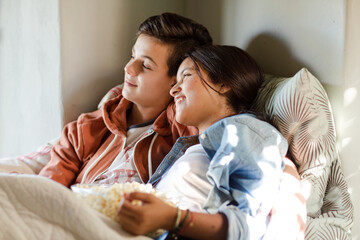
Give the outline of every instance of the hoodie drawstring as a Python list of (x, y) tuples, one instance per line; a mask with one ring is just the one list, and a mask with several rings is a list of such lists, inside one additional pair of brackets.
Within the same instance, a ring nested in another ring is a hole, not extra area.
[(157, 138), (158, 134), (159, 133), (155, 133), (155, 134), (151, 142), (148, 153), (148, 165), (149, 177), (149, 181), (152, 176), (152, 163), (151, 158), (152, 148), (156, 138)]
[(100, 161), (109, 150), (111, 148), (118, 136), (116, 134), (114, 138), (111, 142), (107, 147), (104, 152), (102, 152), (100, 156), (95, 160), (85, 172), (81, 181), (81, 184), (83, 184), (85, 180), (85, 179), (89, 173), (92, 168)]

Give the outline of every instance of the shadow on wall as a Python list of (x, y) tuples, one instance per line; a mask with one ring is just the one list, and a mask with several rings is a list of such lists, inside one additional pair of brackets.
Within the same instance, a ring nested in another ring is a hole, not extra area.
[(294, 57), (291, 53), (291, 51), (288, 46), (279, 39), (269, 33), (262, 33), (251, 40), (249, 44), (245, 49), (260, 65), (265, 73), (274, 75), (279, 76), (287, 77), (292, 76), (302, 68), (304, 67), (308, 68), (311, 73), (312, 71), (310, 66), (305, 66), (303, 63), (296, 59)]
[[(194, 20), (205, 26), (208, 30), (213, 39), (214, 44), (221, 44), (222, 32), (223, 28), (222, 28), (224, 16), (223, 17), (224, 7), (224, 2), (221, 0), (203, 0), (201, 1), (185, 0), (185, 7), (184, 16)], [(206, 10), (204, 9), (204, 5), (206, 5)]]
[[(248, 53), (259, 63), (265, 73), (270, 74), (277, 76), (284, 77), (288, 77), (292, 76), (296, 73), (302, 68), (305, 67), (312, 73), (317, 77), (315, 72), (312, 68), (312, 66), (305, 65), (305, 64), (297, 59), (293, 56), (289, 47), (283, 42), (279, 39), (269, 33), (262, 33), (250, 41), (249, 45), (245, 48)], [(333, 97), (330, 100), (331, 104), (333, 111), (337, 113), (342, 112), (342, 96), (343, 92), (338, 89), (343, 87), (341, 86), (326, 84), (322, 83), (324, 88), (328, 95)], [(335, 123), (338, 127), (340, 121), (339, 116), (335, 115), (334, 117)], [(331, 101), (331, 100), (337, 99), (340, 101)]]

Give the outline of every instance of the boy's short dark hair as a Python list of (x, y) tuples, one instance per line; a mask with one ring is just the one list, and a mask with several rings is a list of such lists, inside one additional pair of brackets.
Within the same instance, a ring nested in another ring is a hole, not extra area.
[(184, 55), (196, 47), (203, 45), (212, 44), (212, 39), (207, 29), (202, 25), (192, 20), (174, 13), (163, 13), (163, 14), (150, 17), (143, 22), (138, 29), (137, 36), (144, 34), (155, 38), (159, 40), (163, 43), (172, 46), (172, 51), (167, 61), (168, 68), (168, 74), (170, 77), (176, 75), (178, 68), (182, 61)]

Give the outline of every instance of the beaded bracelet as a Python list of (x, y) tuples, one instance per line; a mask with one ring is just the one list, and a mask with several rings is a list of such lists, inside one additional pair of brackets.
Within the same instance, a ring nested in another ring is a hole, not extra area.
[(174, 229), (178, 228), (180, 223), (181, 215), (181, 209), (180, 211), (179, 207), (177, 207), (177, 212), (176, 219), (174, 227)]
[(184, 227), (179, 231), (179, 234), (181, 234), (185, 232), (188, 228), (192, 228), (194, 225), (194, 217), (193, 212), (190, 212), (190, 219), (186, 226), (182, 226)]
[(175, 229), (175, 232), (178, 233), (179, 233), (179, 231), (183, 228), (185, 224), (188, 220), (189, 219), (190, 211), (188, 208), (186, 211), (186, 214), (183, 221), (179, 224), (178, 228)]
[[(190, 214), (190, 210), (187, 209), (186, 212), (186, 214), (183, 220), (174, 230), (169, 233), (172, 238), (170, 239), (176, 239), (174, 240), (178, 239), (178, 234), (183, 227), (184, 227), (186, 222), (188, 221)], [(182, 216), (181, 215), (181, 210), (180, 212), (178, 215)], [(177, 218), (178, 220), (178, 217)]]

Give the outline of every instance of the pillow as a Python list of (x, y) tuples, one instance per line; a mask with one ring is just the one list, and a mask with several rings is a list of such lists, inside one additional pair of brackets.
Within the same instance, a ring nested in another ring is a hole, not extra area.
[(98, 109), (100, 109), (103, 104), (110, 99), (120, 95), (123, 87), (123, 83), (121, 84), (120, 84), (110, 89), (104, 96), (100, 101), (98, 105)]
[(270, 75), (265, 75), (265, 80), (255, 101), (254, 108), (255, 111), (263, 111), (269, 115), (272, 123), (283, 135), (287, 140), (289, 144), (289, 150), (290, 156), (297, 166), (300, 175), (306, 170), (313, 168), (329, 166), (333, 160), (337, 158), (335, 129), (331, 107), (326, 93), (320, 82), (304, 67), (292, 77), (288, 78), (275, 77)]
[(39, 147), (37, 150), (26, 155), (14, 157), (0, 158), (0, 172), (9, 172), (27, 174), (38, 174), (45, 165), (49, 162), (50, 158), (50, 152), (52, 147), (59, 139), (53, 139), (44, 145)]
[(289, 156), (298, 167), (301, 185), (306, 200), (307, 216), (305, 239), (349, 239), (350, 231), (353, 221), (353, 208), (345, 179), (341, 169), (340, 162), (336, 146), (336, 135), (332, 111), (328, 97), (320, 82), (304, 67), (292, 77), (287, 78), (265, 75), (265, 79), (254, 103), (253, 110), (267, 113), (270, 117), (271, 122), (283, 135), (287, 139), (289, 146)]

